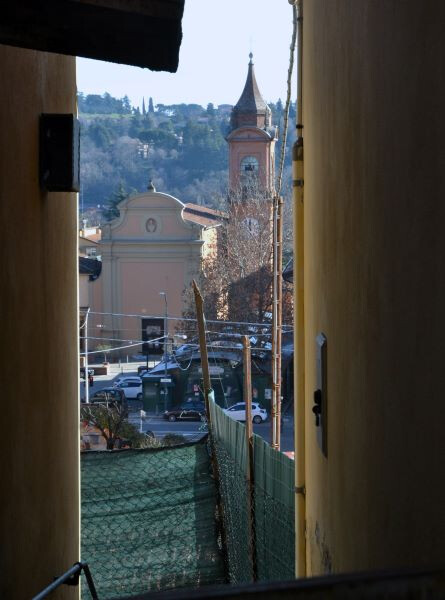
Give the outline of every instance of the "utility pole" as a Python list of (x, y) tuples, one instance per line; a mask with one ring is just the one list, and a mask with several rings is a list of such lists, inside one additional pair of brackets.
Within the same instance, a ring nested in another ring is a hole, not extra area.
[(84, 369), (85, 369), (84, 373), (85, 389), (85, 402), (89, 404), (89, 384), (88, 361), (88, 319), (90, 311), (90, 307), (88, 307), (86, 312), (84, 324), (84, 344), (85, 358), (84, 365), (85, 363)]
[[(168, 371), (167, 366), (168, 356), (167, 352), (168, 332), (168, 311), (167, 296), (166, 292), (160, 292), (160, 295), (164, 297), (165, 303), (164, 329), (164, 379), (167, 379), (167, 375)], [(168, 383), (164, 382), (164, 411), (168, 410), (167, 409), (167, 401), (168, 389), (167, 384)]]
[(283, 201), (281, 196), (274, 196), (273, 205), (273, 280), (272, 327), (272, 402), (271, 411), (272, 421), (271, 425), (272, 429), (272, 441), (271, 446), (275, 449), (280, 450), (281, 425), (281, 354), (282, 322), (282, 243)]
[(276, 365), (277, 376), (276, 399), (277, 414), (276, 419), (277, 432), (276, 436), (277, 440), (277, 449), (279, 450), (281, 446), (281, 419), (282, 415), (281, 410), (282, 374), (281, 370), (282, 346), (282, 280), (283, 262), (282, 258), (283, 254), (283, 247), (282, 243), (283, 235), (283, 199), (280, 195), (278, 199), (277, 214), (277, 262), (276, 283), (277, 305), (277, 342)]
[(244, 376), (243, 387), (243, 393), (245, 405), (245, 416), (246, 446), (247, 455), (246, 460), (247, 509), (249, 548), (250, 561), (252, 569), (252, 581), (254, 582), (258, 580), (257, 570), (256, 547), (255, 520), (254, 485), (254, 467), (253, 444), (252, 405), (251, 357), (250, 342), (248, 336), (243, 336), (243, 372)]

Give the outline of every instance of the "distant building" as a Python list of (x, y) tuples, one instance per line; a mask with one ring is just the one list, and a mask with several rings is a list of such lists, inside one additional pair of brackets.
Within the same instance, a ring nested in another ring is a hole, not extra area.
[[(184, 293), (191, 285), (192, 279), (198, 277), (205, 262), (215, 259), (217, 248), (217, 232), (222, 216), (218, 211), (194, 204), (186, 204), (166, 193), (157, 192), (151, 183), (147, 192), (130, 197), (118, 205), (120, 216), (102, 227), (102, 237), (98, 244), (102, 267), (100, 276), (91, 287), (92, 291), (91, 305), (94, 312), (106, 313), (101, 320), (99, 332), (100, 337), (118, 340), (146, 340), (164, 335), (165, 299), (159, 292), (166, 292), (169, 315), (182, 316), (184, 308)], [(130, 354), (142, 353), (142, 346), (136, 346), (123, 352)], [(140, 315), (139, 323), (135, 318), (125, 315)], [(160, 344), (157, 351), (163, 350)]]
[(226, 138), (229, 146), (229, 185), (231, 190), (237, 190), (253, 177), (258, 178), (262, 188), (268, 191), (272, 192), (274, 188), (275, 170), (275, 144), (278, 136), (277, 129), (271, 122), (271, 110), (262, 97), (255, 76), (252, 52), (250, 58), (245, 86), (240, 98), (232, 110), (231, 117), (230, 131)]
[(87, 421), (80, 421), (80, 451), (95, 450), (106, 450), (106, 441), (101, 432), (98, 428), (92, 425), (89, 425)]
[(96, 258), (91, 258), (83, 256), (79, 256), (79, 306), (81, 310), (85, 310), (92, 305), (92, 295), (93, 295), (91, 283), (97, 280), (101, 273), (102, 267), (102, 262)]
[(85, 223), (83, 229), (81, 229), (79, 234), (81, 238), (88, 241), (97, 242), (101, 239), (101, 230), (100, 226), (95, 226), (87, 227)]
[[(172, 378), (174, 391), (168, 399), (168, 407), (174, 406), (188, 400), (203, 400), (202, 389), (202, 369), (200, 352), (191, 345), (184, 345), (178, 349), (165, 366), (162, 361), (143, 377), (143, 394), (144, 410), (155, 411), (165, 407), (160, 379), (165, 372)], [(209, 362), (209, 373), (216, 403), (225, 408), (243, 400), (243, 352), (237, 336), (232, 337), (228, 331), (225, 336), (212, 344), (208, 352)], [(271, 406), (271, 338), (252, 326), (250, 340), (252, 356), (251, 367), (253, 400), (260, 403), (270, 414)], [(285, 405), (289, 405), (293, 397), (293, 344), (292, 333), (288, 332), (283, 336), (282, 357), (282, 393)]]
[(79, 267), (79, 308), (84, 311), (91, 306), (92, 296), (91, 282), (95, 281), (99, 276), (101, 271), (100, 252), (98, 242), (101, 237), (101, 231), (100, 227), (86, 227), (84, 222), (84, 228), (80, 230), (78, 241)]
[(230, 115), (231, 111), (232, 111), (233, 105), (229, 104), (220, 104), (219, 106), (218, 104), (217, 112), (221, 115)]

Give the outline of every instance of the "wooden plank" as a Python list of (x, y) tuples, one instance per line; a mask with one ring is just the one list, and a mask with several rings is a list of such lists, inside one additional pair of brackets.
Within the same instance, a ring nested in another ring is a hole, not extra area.
[(3, 4), (0, 25), (0, 43), (39, 50), (114, 62), (173, 72), (177, 70), (182, 33), (181, 23), (184, 4), (184, 0), (169, 0), (165, 3), (155, 0), (134, 0), (126, 2), (115, 0), (47, 0), (37, 3), (30, 0), (18, 0)]
[(184, 4), (184, 0), (70, 0), (73, 2), (84, 4), (88, 4), (100, 7), (154, 17), (177, 20), (182, 18)]
[(246, 419), (245, 423), (246, 441), (246, 475), (247, 497), (247, 510), (249, 545), (249, 556), (251, 564), (253, 582), (258, 581), (256, 553), (255, 514), (254, 485), (253, 427), (252, 420), (252, 390), (251, 367), (251, 353), (249, 337), (243, 335), (243, 393), (245, 405), (245, 415)]
[(205, 320), (203, 306), (203, 299), (198, 286), (195, 280), (192, 281), (193, 286), (195, 301), (197, 320), (199, 338), (199, 342), (201, 358), (201, 365), (203, 376), (204, 399), (205, 403), (206, 415), (210, 431), (211, 423), (211, 417), (209, 407), (209, 394), (211, 390), (211, 383), (209, 367), (207, 347), (205, 325)]

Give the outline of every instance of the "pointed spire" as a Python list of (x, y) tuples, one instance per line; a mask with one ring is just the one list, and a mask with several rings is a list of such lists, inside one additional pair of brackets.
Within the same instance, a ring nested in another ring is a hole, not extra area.
[(249, 56), (248, 70), (246, 82), (241, 96), (233, 109), (231, 120), (232, 130), (244, 125), (251, 125), (262, 128), (269, 125), (270, 110), (262, 96), (257, 83), (254, 70), (253, 55), (250, 51)]

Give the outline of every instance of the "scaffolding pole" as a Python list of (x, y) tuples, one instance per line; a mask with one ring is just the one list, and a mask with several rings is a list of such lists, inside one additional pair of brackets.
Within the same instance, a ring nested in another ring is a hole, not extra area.
[(273, 258), (272, 305), (272, 404), (271, 409), (272, 431), (272, 441), (271, 446), (275, 449), (280, 450), (281, 424), (281, 362), (282, 330), (282, 247), (283, 200), (281, 196), (275, 196), (273, 202)]

